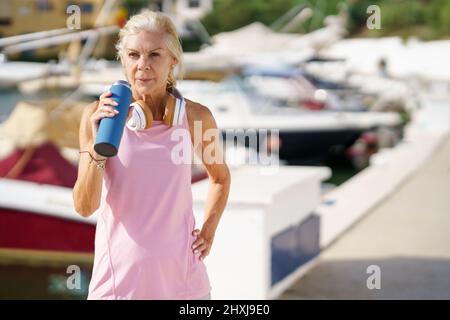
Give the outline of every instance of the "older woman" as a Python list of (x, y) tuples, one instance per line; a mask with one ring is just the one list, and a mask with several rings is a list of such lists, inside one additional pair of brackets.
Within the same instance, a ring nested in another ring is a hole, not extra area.
[[(179, 126), (170, 126), (163, 120), (167, 102), (176, 85), (173, 69), (177, 65), (182, 69), (182, 50), (174, 25), (166, 15), (150, 11), (146, 11), (132, 17), (120, 32), (117, 49), (135, 100), (146, 100), (145, 109), (153, 115), (153, 126), (136, 132), (125, 127), (117, 156), (107, 159), (96, 153), (93, 147), (100, 119), (117, 115), (110, 91), (102, 94), (99, 100), (88, 106), (84, 112), (80, 128), (80, 157), (77, 182), (74, 188), (73, 196), (76, 212), (85, 217), (97, 212), (98, 218), (95, 242), (95, 256), (92, 277), (89, 288), (89, 299), (204, 299), (209, 297), (211, 287), (203, 260), (210, 252), (217, 226), (226, 204), (230, 185), (230, 176), (228, 168), (222, 158), (206, 162), (202, 151), (209, 147), (220, 148), (216, 141), (201, 141), (199, 148), (193, 148), (194, 122), (201, 123), (202, 130), (217, 130), (215, 120), (207, 107), (186, 99), (184, 117)], [(172, 151), (180, 141), (173, 140), (173, 131), (182, 128), (188, 132), (190, 149), (198, 151), (209, 176), (210, 187), (206, 204), (204, 221), (201, 230), (195, 229), (191, 188), (191, 164), (174, 161)], [(215, 155), (222, 155), (219, 148)]]

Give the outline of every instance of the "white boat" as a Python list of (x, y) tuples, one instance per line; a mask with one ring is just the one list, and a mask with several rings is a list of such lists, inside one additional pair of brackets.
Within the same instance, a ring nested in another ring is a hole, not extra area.
[(345, 149), (353, 144), (363, 132), (383, 127), (400, 129), (402, 121), (399, 114), (392, 112), (351, 112), (322, 110), (324, 111), (304, 111), (293, 108), (274, 106), (271, 101), (258, 95), (237, 78), (231, 78), (220, 83), (205, 81), (181, 81), (178, 86), (183, 95), (210, 108), (217, 122), (218, 126), (224, 133), (251, 130), (258, 132), (265, 130), (279, 130), (279, 143), (280, 147), (279, 154), (281, 159), (299, 161), (303, 159), (308, 162), (312, 159), (323, 159), (332, 149), (341, 148)]
[(197, 52), (189, 52), (184, 55), (185, 63), (188, 74), (203, 71), (221, 71), (226, 73), (233, 69), (245, 65), (262, 65), (266, 66), (295, 65), (310, 59), (318, 52), (338, 41), (346, 34), (345, 24), (346, 18), (342, 15), (328, 16), (325, 20), (325, 27), (303, 35), (292, 33), (276, 32), (258, 21), (233, 31), (220, 33), (212, 37), (212, 45), (203, 48)]
[[(41, 62), (7, 61), (6, 54), (27, 50), (62, 44), (77, 41), (92, 39), (96, 40), (99, 36), (117, 33), (119, 27), (115, 26), (108, 26), (94, 29), (55, 35), (44, 38), (31, 40), (7, 45), (2, 49), (2, 55), (0, 58), (0, 88), (8, 88), (17, 86), (25, 81), (40, 79), (45, 79), (52, 76), (70, 75), (72, 70), (73, 65), (66, 60), (55, 62), (39, 63)], [(80, 56), (77, 62), (81, 62), (82, 58), (89, 56), (92, 48), (85, 47), (86, 50), (81, 51)], [(25, 39), (29, 39), (28, 35), (23, 35)], [(40, 36), (45, 36), (45, 34), (40, 33)], [(5, 38), (4, 42), (11, 39)]]

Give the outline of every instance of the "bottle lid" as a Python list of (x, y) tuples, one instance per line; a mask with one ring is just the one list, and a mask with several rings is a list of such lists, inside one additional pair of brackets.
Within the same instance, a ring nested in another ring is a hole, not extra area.
[(123, 80), (120, 80), (116, 81), (114, 84), (113, 82), (113, 86), (116, 85), (122, 85), (128, 87), (130, 90), (131, 88), (131, 87), (129, 83), (127, 81)]

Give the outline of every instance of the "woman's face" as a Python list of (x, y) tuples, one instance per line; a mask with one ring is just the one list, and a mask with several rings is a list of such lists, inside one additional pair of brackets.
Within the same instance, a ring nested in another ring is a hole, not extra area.
[(135, 99), (139, 99), (144, 95), (151, 95), (155, 92), (166, 89), (167, 79), (173, 65), (176, 65), (176, 60), (171, 54), (167, 48), (164, 40), (165, 34), (161, 32), (142, 31), (135, 35), (129, 35), (125, 40), (125, 49), (122, 59), (125, 70), (126, 76), (131, 85)]

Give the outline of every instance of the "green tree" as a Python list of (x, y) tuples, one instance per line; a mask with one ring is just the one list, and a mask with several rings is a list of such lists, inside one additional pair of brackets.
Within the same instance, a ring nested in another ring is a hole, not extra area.
[[(351, 36), (360, 34), (376, 36), (385, 35), (398, 35), (407, 36), (414, 35), (430, 38), (448, 37), (450, 33), (450, 0), (444, 0), (270, 0), (215, 0), (213, 11), (205, 17), (202, 21), (210, 34), (233, 30), (256, 21), (269, 25), (294, 6), (300, 4), (309, 5), (313, 10), (315, 16), (295, 31), (300, 32), (308, 32), (323, 26), (323, 17), (338, 13), (338, 4), (345, 3), (348, 9), (348, 26)], [(367, 10), (368, 5), (379, 5), (381, 10), (381, 21), (382, 29), (369, 31), (366, 27), (366, 22), (368, 17)]]
[(337, 4), (344, 0), (273, 0), (269, 1), (261, 0), (215, 0), (213, 11), (203, 18), (202, 22), (211, 35), (221, 32), (234, 30), (256, 21), (262, 22), (267, 25), (271, 24), (296, 5), (303, 4), (312, 8), (314, 13), (320, 18), (316, 28), (322, 26), (323, 18), (327, 15), (337, 13)]

